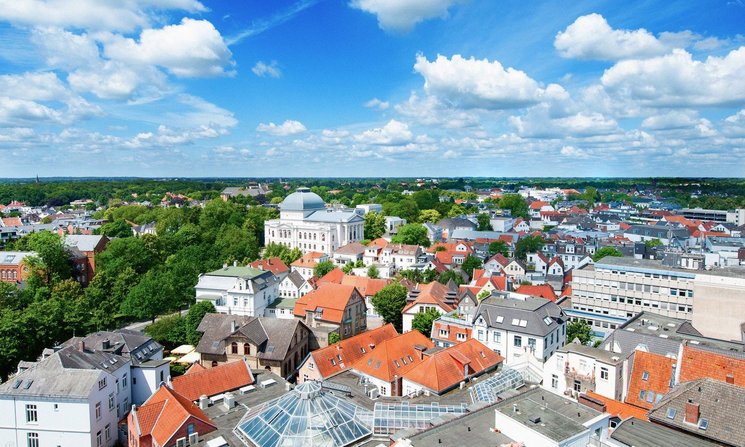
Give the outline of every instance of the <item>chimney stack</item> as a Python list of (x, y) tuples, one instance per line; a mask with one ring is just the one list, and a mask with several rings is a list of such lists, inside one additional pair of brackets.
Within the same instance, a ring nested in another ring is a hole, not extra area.
[(233, 261), (233, 266), (236, 267), (238, 266), (238, 261), (236, 260)]
[(726, 377), (726, 383), (730, 384), (734, 384), (734, 375), (732, 374), (727, 374)]
[(223, 264), (223, 269), (226, 270), (227, 270), (228, 266), (228, 264), (226, 263)]
[(167, 380), (166, 384), (168, 388), (172, 389), (172, 379), (170, 373), (167, 378)]
[(86, 348), (84, 340), (80, 340), (78, 343), (78, 350), (81, 352), (85, 352), (85, 348)]
[(685, 422), (693, 424), (697, 424), (699, 420), (700, 414), (700, 409), (698, 403), (694, 403), (690, 400), (686, 403), (685, 412)]
[(235, 320), (232, 320), (231, 323), (231, 333), (235, 332), (237, 329), (237, 325)]

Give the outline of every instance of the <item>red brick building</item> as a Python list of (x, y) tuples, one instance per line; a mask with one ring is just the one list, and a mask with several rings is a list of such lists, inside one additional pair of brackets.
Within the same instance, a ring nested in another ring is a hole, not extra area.
[(35, 254), (34, 252), (18, 252), (0, 251), (0, 281), (17, 284), (25, 280), (28, 275), (28, 267), (24, 264), (24, 259)]

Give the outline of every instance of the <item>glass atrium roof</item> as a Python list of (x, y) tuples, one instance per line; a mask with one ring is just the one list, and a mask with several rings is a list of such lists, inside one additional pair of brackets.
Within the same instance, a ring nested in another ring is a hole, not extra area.
[(498, 399), (498, 395), (506, 391), (516, 389), (524, 384), (524, 379), (521, 373), (513, 369), (505, 368), (500, 373), (493, 376), (472, 386), (470, 392), (472, 399), (474, 403), (479, 402), (495, 403)]
[(319, 382), (311, 381), (299, 385), (293, 390), (280, 397), (250, 409), (235, 429), (236, 435), (258, 447), (341, 447), (346, 446), (371, 435), (372, 412), (323, 390)]
[(456, 405), (420, 404), (410, 405), (405, 401), (400, 403), (376, 403), (374, 407), (374, 421), (373, 426), (375, 435), (388, 435), (403, 429), (408, 429), (412, 428), (422, 430), (431, 426), (433, 419), (445, 414), (461, 415), (467, 413), (466, 404)]

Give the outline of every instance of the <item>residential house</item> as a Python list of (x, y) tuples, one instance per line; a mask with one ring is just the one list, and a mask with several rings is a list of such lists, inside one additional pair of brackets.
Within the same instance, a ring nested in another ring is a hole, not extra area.
[(313, 290), (313, 286), (311, 282), (303, 277), (297, 270), (293, 270), (283, 279), (279, 285), (279, 295), (283, 298), (299, 298)]
[(121, 382), (129, 371), (129, 361), (117, 355), (87, 350), (82, 342), (79, 346), (70, 346), (53, 353), (38, 362), (28, 365), (0, 386), (0, 445), (37, 447), (44, 446), (77, 447), (83, 446), (112, 447), (117, 441), (117, 424), (129, 408), (123, 413), (117, 403), (121, 397), (129, 395), (127, 382)]
[(480, 342), (474, 339), (465, 341), (435, 352), (423, 351), (424, 359), (409, 370), (403, 373), (402, 386), (404, 396), (413, 396), (423, 393), (441, 395), (457, 387), (462, 383), (496, 370), (501, 364), (504, 358), (489, 349)]
[(472, 336), (485, 344), (492, 350), (505, 357), (507, 366), (533, 361), (527, 357), (532, 356), (538, 363), (545, 363), (553, 353), (565, 345), (567, 316), (557, 304), (549, 300), (508, 292), (498, 292), (480, 302), (475, 316)]
[(544, 298), (553, 302), (557, 302), (558, 298), (554, 290), (550, 285), (546, 284), (539, 285), (520, 285), (516, 290), (516, 292), (521, 294)]
[(402, 381), (405, 374), (416, 366), (424, 361), (424, 352), (434, 347), (433, 343), (418, 331), (413, 330), (389, 339), (384, 340), (377, 344), (375, 349), (369, 351), (361, 358), (355, 362), (351, 369), (352, 373), (360, 377), (371, 387), (376, 388), (379, 395), (388, 397), (404, 395)]
[(313, 330), (320, 346), (326, 346), (328, 342), (328, 334), (336, 331), (342, 340), (363, 332), (367, 329), (366, 318), (366, 307), (364, 298), (354, 286), (331, 283), (321, 283), (317, 289), (299, 298), (295, 304), (294, 316), (304, 321), (307, 326)]
[(381, 317), (376, 312), (372, 303), (372, 297), (386, 286), (392, 283), (392, 279), (371, 278), (363, 276), (346, 275), (342, 273), (340, 276), (332, 280), (327, 278), (328, 274), (318, 282), (332, 282), (339, 284), (354, 286), (360, 294), (364, 297), (366, 308), (367, 316), (375, 318)]
[(95, 275), (96, 266), (95, 261), (95, 256), (104, 251), (110, 240), (105, 235), (77, 235), (71, 234), (64, 237), (64, 244), (69, 251), (81, 253), (85, 259), (85, 271), (77, 271), (78, 279), (81, 284), (86, 285), (90, 283)]
[(300, 362), (315, 346), (310, 329), (300, 321), (295, 319), (290, 320), (286, 319), (217, 314), (205, 314), (197, 329), (203, 334), (195, 350), (200, 354), (202, 366), (213, 368), (221, 364), (238, 361), (245, 361), (254, 369), (266, 369), (279, 376), (286, 377), (293, 375)]
[(315, 268), (319, 263), (330, 260), (329, 259), (328, 255), (324, 253), (312, 251), (304, 254), (303, 256), (295, 261), (291, 265), (291, 271), (297, 271), (305, 280), (309, 280), (315, 276)]
[(513, 283), (518, 283), (526, 278), (527, 271), (527, 266), (522, 260), (516, 259), (512, 259), (504, 268), (504, 274), (510, 278)]
[(321, 381), (326, 380), (340, 373), (348, 370), (360, 359), (370, 351), (374, 350), (381, 342), (399, 336), (392, 324), (387, 324), (378, 328), (369, 330), (360, 334), (347, 338), (327, 347), (312, 351), (303, 361), (299, 368), (298, 383), (302, 383), (311, 380)]
[(264, 316), (266, 308), (279, 297), (279, 282), (277, 277), (270, 271), (248, 267), (238, 266), (234, 262), (233, 266), (224, 265), (222, 269), (200, 275), (195, 289), (197, 302), (208, 301), (213, 303), (217, 312), (231, 314), (249, 316)]
[(386, 233), (390, 235), (395, 235), (398, 231), (399, 228), (407, 223), (407, 220), (396, 216), (385, 216), (385, 221)]
[(583, 345), (575, 341), (560, 348), (545, 362), (543, 372), (543, 387), (553, 392), (571, 397), (578, 398), (580, 394), (593, 392), (613, 400), (622, 401), (625, 390), (624, 364), (625, 356)]
[(443, 315), (434, 321), (431, 333), (431, 338), (435, 346), (446, 348), (466, 341), (472, 338), (472, 334), (473, 326), (470, 320), (458, 318), (452, 315)]
[(211, 398), (255, 384), (255, 379), (248, 358), (222, 364), (212, 368), (206, 368), (198, 363), (193, 364), (184, 375), (173, 378), (169, 385), (174, 391), (189, 401), (198, 402), (202, 396)]
[(340, 247), (333, 252), (333, 260), (336, 265), (341, 266), (349, 264), (355, 264), (363, 259), (367, 247), (358, 242), (353, 242)]
[(679, 361), (673, 356), (665, 356), (637, 349), (629, 357), (630, 370), (628, 380), (628, 384), (625, 402), (641, 408), (650, 409), (664, 397), (673, 387), (675, 383), (676, 369)]
[(36, 256), (36, 253), (32, 252), (20, 252), (0, 251), (0, 282), (19, 283), (23, 281), (27, 278), (29, 271), (29, 267), (24, 263), (24, 259), (31, 256)]
[(274, 257), (266, 259), (261, 259), (251, 262), (246, 266), (263, 271), (269, 271), (277, 277), (279, 283), (281, 283), (290, 272), (290, 268), (278, 257)]
[(506, 268), (510, 261), (504, 256), (500, 252), (494, 255), (484, 263), (484, 269), (491, 273), (493, 275), (498, 275), (504, 273), (504, 269)]
[(406, 304), (402, 311), (403, 317), (403, 331), (407, 332), (411, 330), (414, 317), (419, 313), (432, 309), (436, 310), (444, 315), (457, 309), (460, 302), (468, 291), (461, 292), (455, 284), (445, 285), (438, 282), (432, 282), (427, 284), (417, 284), (414, 289), (410, 290), (408, 295)]
[(128, 445), (134, 447), (181, 446), (193, 446), (198, 444), (201, 435), (214, 431), (218, 428), (194, 403), (166, 385), (161, 385), (157, 392), (138, 408), (133, 408), (127, 418), (128, 440)]
[(475, 230), (479, 227), (476, 223), (468, 219), (457, 217), (459, 218), (448, 218), (442, 219), (435, 225), (442, 229), (442, 236), (443, 240), (449, 240), (451, 236), (453, 231), (458, 229), (467, 230)]

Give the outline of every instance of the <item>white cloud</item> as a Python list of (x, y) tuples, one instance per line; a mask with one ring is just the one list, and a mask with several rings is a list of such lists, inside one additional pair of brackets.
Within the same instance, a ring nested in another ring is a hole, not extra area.
[(104, 53), (108, 58), (133, 64), (157, 65), (165, 68), (173, 74), (182, 77), (219, 76), (234, 73), (224, 69), (232, 64), (232, 54), (220, 34), (209, 21), (184, 18), (179, 24), (169, 25), (159, 29), (146, 29), (142, 31), (138, 43), (129, 38), (113, 35), (105, 42)]
[(723, 125), (723, 133), (730, 137), (741, 138), (745, 138), (745, 108), (736, 113), (725, 118)]
[(31, 39), (41, 50), (47, 62), (50, 66), (69, 70), (95, 63), (99, 60), (99, 50), (95, 40), (88, 34), (77, 34), (58, 28), (45, 27), (47, 28), (35, 28), (32, 32)]
[(293, 135), (305, 132), (307, 129), (301, 122), (294, 120), (287, 120), (278, 125), (272, 122), (267, 124), (261, 123), (257, 126), (256, 131), (266, 133), (277, 136), (286, 136)]
[(119, 0), (113, 1), (91, 0), (0, 0), (0, 19), (16, 24), (35, 26), (51, 26), (69, 28), (80, 28), (97, 30), (128, 31), (147, 26), (151, 23), (151, 10), (180, 10), (188, 12), (203, 12), (207, 10), (199, 1), (193, 0)]
[(401, 32), (405, 32), (409, 31), (418, 23), (429, 19), (438, 17), (443, 18), (447, 17), (449, 8), (459, 0), (352, 0), (349, 6), (376, 15), (378, 19), (378, 23), (381, 28), (388, 31)]
[(376, 128), (365, 131), (355, 136), (355, 140), (362, 143), (374, 145), (401, 146), (412, 142), (413, 138), (413, 134), (406, 123), (391, 119), (386, 125), (381, 128)]
[(674, 50), (672, 54), (644, 60), (627, 60), (619, 62), (604, 72), (601, 78), (602, 85), (611, 95), (621, 99), (629, 99), (650, 107), (713, 106), (722, 106), (745, 103), (745, 78), (742, 74), (745, 70), (745, 46), (730, 52), (724, 57), (709, 57), (704, 61), (694, 60), (691, 54), (683, 50)]
[(385, 101), (381, 101), (381, 100), (377, 98), (373, 98), (363, 105), (367, 108), (375, 109), (383, 111), (388, 109), (390, 105), (389, 102)]
[(480, 60), (472, 58), (466, 59), (456, 54), (449, 59), (441, 55), (431, 62), (422, 55), (418, 55), (414, 67), (425, 79), (424, 87), (427, 92), (445, 99), (456, 105), (467, 108), (506, 109), (525, 107), (553, 97), (566, 95), (565, 90), (556, 84), (551, 84), (544, 89), (524, 72), (513, 68), (504, 68), (498, 61)]
[(664, 130), (689, 128), (698, 125), (699, 121), (696, 116), (696, 112), (684, 111), (670, 111), (663, 114), (660, 114), (649, 116), (643, 120), (641, 124), (642, 128), (653, 130)]
[(588, 158), (588, 153), (581, 149), (579, 149), (573, 146), (563, 146), (560, 151), (561, 155), (569, 157), (582, 158)]
[(450, 149), (452, 150), (448, 150), (443, 154), (443, 158), (446, 159), (454, 159), (459, 157), (460, 155), (457, 151)]
[(413, 91), (406, 101), (396, 105), (395, 110), (401, 115), (415, 120), (421, 125), (444, 127), (454, 129), (472, 127), (479, 124), (479, 118), (478, 113), (472, 110), (466, 110), (453, 107), (449, 107), (444, 104), (436, 97), (431, 95), (421, 98)]
[(532, 138), (544, 138), (548, 139), (570, 137), (578, 137), (583, 138), (601, 135), (607, 135), (620, 131), (618, 124), (614, 119), (606, 117), (600, 113), (594, 112), (581, 112), (561, 118), (551, 118), (545, 109), (535, 109), (523, 116), (516, 116), (510, 117), (509, 121), (516, 129), (520, 136)]
[(262, 77), (266, 77), (279, 78), (282, 74), (277, 62), (273, 60), (268, 64), (262, 61), (257, 62), (252, 69), (252, 72), (257, 76)]
[(670, 51), (656, 37), (644, 29), (632, 30), (613, 30), (602, 15), (594, 13), (579, 17), (563, 31), (559, 32), (555, 38), (554, 45), (562, 57), (582, 59), (616, 60), (657, 56)]
[(68, 81), (71, 87), (77, 91), (84, 92), (90, 92), (103, 99), (110, 99), (125, 100), (136, 96), (157, 97), (168, 87), (165, 75), (154, 67), (146, 66), (135, 68), (119, 61), (102, 61), (96, 64), (75, 70), (68, 75)]

